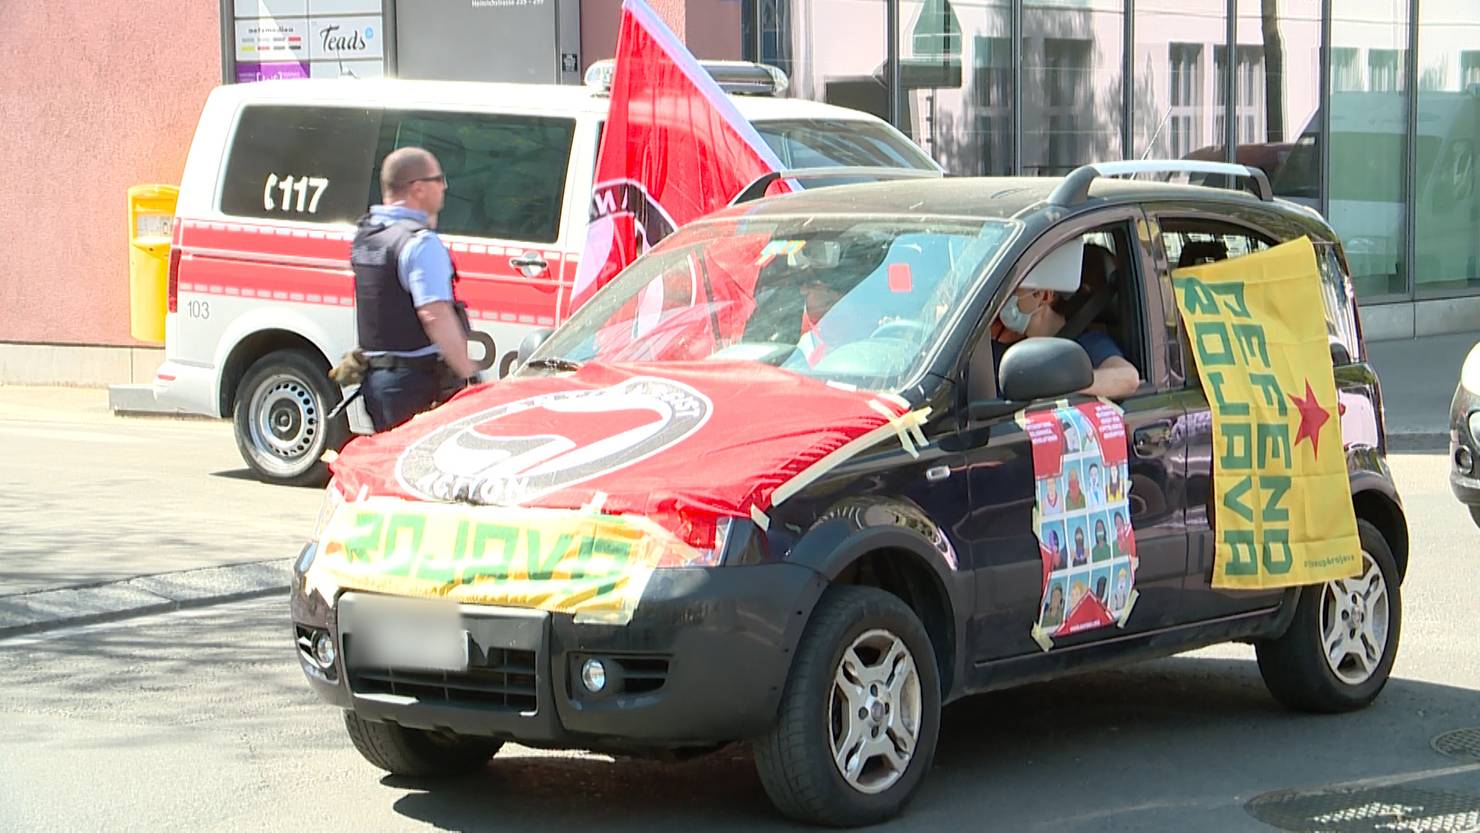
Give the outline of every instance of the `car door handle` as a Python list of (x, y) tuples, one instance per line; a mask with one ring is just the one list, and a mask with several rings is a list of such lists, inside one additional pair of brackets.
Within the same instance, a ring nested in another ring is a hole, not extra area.
[(1165, 452), (1170, 445), (1172, 436), (1172, 423), (1168, 420), (1162, 420), (1136, 429), (1133, 434), (1133, 445), (1137, 454), (1142, 457), (1151, 457)]
[(509, 259), (510, 266), (519, 270), (526, 277), (534, 277), (548, 269), (548, 262), (536, 252), (527, 252), (521, 255)]

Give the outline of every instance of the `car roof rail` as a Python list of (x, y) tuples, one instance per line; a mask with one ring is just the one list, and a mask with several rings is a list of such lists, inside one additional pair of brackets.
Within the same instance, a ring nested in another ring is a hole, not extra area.
[(1093, 163), (1081, 166), (1072, 171), (1047, 199), (1050, 204), (1065, 207), (1082, 204), (1088, 199), (1090, 186), (1099, 177), (1135, 175), (1146, 173), (1180, 173), (1221, 175), (1252, 181), (1252, 192), (1263, 202), (1273, 201), (1273, 192), (1266, 174), (1260, 169), (1238, 164), (1189, 160), (1140, 160)]
[(943, 177), (943, 171), (923, 169), (863, 166), (830, 166), (826, 167), (792, 169), (780, 171), (769, 171), (750, 182), (729, 204), (733, 206), (764, 197), (771, 184), (781, 179), (843, 179), (867, 177), (875, 180), (936, 179)]

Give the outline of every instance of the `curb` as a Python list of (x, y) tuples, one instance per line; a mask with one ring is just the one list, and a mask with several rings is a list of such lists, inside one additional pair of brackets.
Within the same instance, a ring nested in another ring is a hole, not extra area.
[(62, 628), (224, 603), (279, 593), (286, 595), (290, 587), (292, 558), (219, 566), (137, 577), (92, 585), (38, 591), (0, 598), (0, 639)]

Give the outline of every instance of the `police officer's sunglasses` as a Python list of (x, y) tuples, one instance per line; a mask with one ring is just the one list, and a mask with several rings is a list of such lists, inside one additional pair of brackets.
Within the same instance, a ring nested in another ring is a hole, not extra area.
[(413, 184), (418, 182), (431, 181), (439, 182), (445, 186), (448, 182), (445, 173), (440, 173), (436, 175), (416, 178), (407, 181), (402, 187), (408, 187)]

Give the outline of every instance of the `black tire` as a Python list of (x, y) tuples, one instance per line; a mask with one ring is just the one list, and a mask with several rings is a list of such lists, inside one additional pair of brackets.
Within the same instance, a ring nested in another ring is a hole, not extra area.
[[(879, 589), (857, 586), (834, 586), (825, 591), (803, 633), (781, 701), (778, 720), (769, 733), (752, 742), (759, 777), (773, 804), (784, 814), (799, 821), (832, 826), (860, 826), (876, 823), (897, 815), (907, 805), (931, 765), (936, 746), (940, 712), (939, 677), (931, 641), (916, 614), (897, 597)], [(848, 783), (832, 758), (831, 715), (834, 677), (846, 652), (859, 638), (881, 630), (899, 638), (914, 661), (919, 685), (919, 727), (914, 752), (892, 784), (873, 795)]]
[(371, 764), (392, 774), (411, 777), (446, 777), (464, 774), (483, 768), (502, 746), (502, 741), (490, 738), (461, 736), (430, 732), (362, 719), (352, 711), (344, 711), (344, 718), (347, 731), (357, 751)]
[(1386, 638), (1381, 655), (1367, 678), (1359, 683), (1339, 677), (1327, 660), (1323, 642), (1322, 597), (1334, 583), (1309, 586), (1302, 590), (1295, 615), (1286, 633), (1279, 638), (1256, 643), (1258, 666), (1267, 688), (1276, 699), (1290, 708), (1317, 713), (1337, 713), (1361, 708), (1371, 703), (1387, 683), (1397, 653), (1401, 628), (1401, 593), (1396, 562), (1385, 539), (1372, 524), (1360, 519), (1357, 524), (1362, 548), (1380, 570), (1387, 594)]
[(328, 482), (329, 470), (321, 458), (325, 451), (341, 449), (350, 436), (345, 413), (330, 422), (324, 418), (342, 398), (341, 390), (327, 377), (327, 368), (319, 358), (300, 350), (277, 350), (262, 357), (250, 366), (237, 388), (233, 417), (236, 441), (244, 461), (265, 481), (284, 485), (321, 486)]

